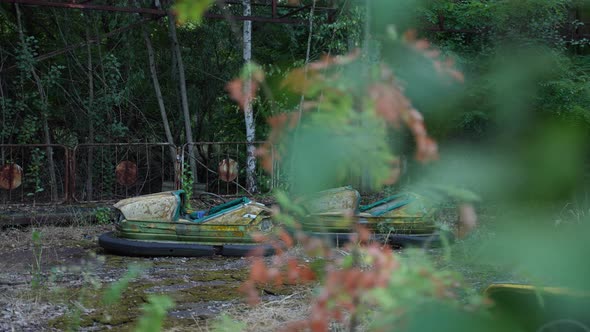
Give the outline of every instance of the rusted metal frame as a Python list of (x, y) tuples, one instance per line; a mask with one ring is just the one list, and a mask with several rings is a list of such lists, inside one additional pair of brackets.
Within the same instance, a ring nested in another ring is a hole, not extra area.
[[(235, 180), (236, 184), (235, 196), (236, 195), (239, 193), (239, 186), (237, 185), (239, 182), (239, 171), (238, 169), (237, 175)], [(236, 149), (236, 161), (238, 161), (240, 156), (239, 155), (239, 145), (237, 144), (235, 145)], [(229, 188), (228, 186), (227, 192), (229, 192)], [(228, 157), (229, 159), (229, 156)]]
[[(80, 147), (116, 147), (116, 155), (118, 155), (118, 148), (121, 147), (142, 146), (149, 147), (166, 146), (178, 150), (176, 146), (170, 143), (83, 143), (75, 146), (72, 150), (72, 167), (73, 169), (71, 182), (72, 194), (73, 201), (80, 203), (94, 203), (106, 201), (110, 200), (103, 200), (101, 195), (99, 200), (87, 201), (82, 201), (77, 198), (75, 194), (76, 182), (76, 178), (75, 174), (77, 165), (77, 160), (76, 156)], [(104, 161), (102, 153), (104, 149), (101, 149), (101, 162)], [(100, 177), (103, 177), (102, 173)]]
[[(24, 160), (24, 150), (27, 148), (54, 148), (63, 149), (64, 153), (64, 164), (65, 172), (63, 182), (64, 188), (63, 192), (63, 196), (61, 200), (53, 201), (52, 202), (51, 198), (49, 202), (39, 202), (35, 201), (36, 206), (37, 205), (63, 204), (67, 202), (67, 196), (69, 179), (68, 174), (68, 165), (67, 160), (69, 147), (61, 144), (0, 144), (0, 148), (10, 148), (12, 152), (12, 148), (20, 148), (22, 153), (21, 154), (21, 160)], [(21, 203), (24, 203), (24, 185), (21, 185)], [(9, 199), (8, 204), (11, 204), (11, 195), (12, 189), (9, 193)]]
[(238, 144), (261, 144), (268, 143), (265, 141), (255, 141), (251, 142), (243, 141), (220, 142), (208, 141), (204, 141), (202, 142), (198, 142), (184, 143), (182, 147), (184, 148), (191, 144), (197, 145), (198, 144), (208, 145), (213, 144), (221, 145)]
[[(117, 146), (115, 146), (115, 151), (114, 160), (117, 161), (119, 160), (119, 147)], [(113, 195), (115, 195), (117, 191), (118, 187), (117, 189), (118, 182), (116, 180), (114, 183), (114, 190)], [(101, 147), (101, 150), (104, 150), (104, 147)], [(104, 190), (104, 186), (103, 187), (101, 190), (105, 191)], [(116, 168), (115, 166), (115, 170), (116, 172)], [(104, 184), (104, 182), (102, 183)]]
[[(122, 7), (102, 5), (97, 5), (91, 4), (58, 2), (38, 0), (0, 0), (0, 3), (14, 3), (31, 6), (39, 6), (56, 7), (68, 9), (94, 10), (120, 12), (136, 14), (142, 14), (155, 15), (161, 17), (167, 15), (167, 11), (162, 9), (127, 7)], [(289, 20), (282, 17), (278, 18), (271, 17), (249, 16), (230, 16), (229, 18), (236, 21), (243, 21), (247, 20), (257, 22), (292, 24), (303, 24), (302, 20)], [(225, 15), (206, 12), (203, 17), (211, 19), (226, 19)], [(294, 11), (297, 12), (306, 7), (301, 7)], [(292, 15), (288, 14), (285, 17)]]
[[(229, 19), (236, 21), (249, 21), (265, 23), (273, 23), (290, 24), (301, 25), (305, 23), (304, 21), (296, 19), (293, 20), (289, 19), (283, 19), (282, 17), (276, 18), (269, 17), (251, 16), (228, 16), (228, 20)], [(210, 19), (227, 19), (223, 14), (205, 13), (203, 17)]]
[[(292, 9), (297, 9), (302, 7), (297, 5), (279, 4), (278, 5), (277, 0), (272, 0), (271, 4), (265, 3), (252, 2), (250, 6), (267, 7), (283, 8)], [(237, 5), (242, 5), (242, 2), (234, 1), (226, 1), (222, 0), (220, 1), (224, 4)], [(319, 9), (330, 9), (332, 8), (326, 7), (316, 7)]]
[[(22, 185), (21, 188), (21, 202), (24, 202), (24, 185)], [(21, 149), (21, 160), (24, 160), (24, 149), (25, 148)], [(22, 182), (22, 177), (21, 180)]]
[(85, 3), (61, 2), (48, 1), (38, 0), (0, 0), (0, 2), (7, 3), (12, 3), (26, 5), (37, 6), (60, 7), (58, 8), (74, 9), (95, 10), (121, 12), (141, 14), (166, 15), (166, 11), (158, 9), (146, 8), (122, 7), (103, 5), (97, 5)]
[(184, 165), (183, 160), (183, 152), (181, 147), (176, 147), (176, 157), (174, 161), (175, 167), (174, 166), (175, 178), (175, 184), (174, 186), (176, 190), (178, 190), (182, 188), (182, 177)]
[(70, 161), (71, 163), (70, 156), (71, 152), (70, 149), (66, 149), (65, 154), (65, 179), (64, 183), (65, 189), (64, 188), (65, 194), (64, 192), (65, 198), (65, 203), (70, 203), (71, 201), (70, 180)]
[[(229, 152), (226, 148), (226, 155), (225, 159), (228, 161), (229, 161), (230, 157), (229, 156)], [(226, 193), (229, 192), (229, 181), (227, 181), (226, 184)], [(230, 171), (230, 166), (228, 162), (227, 168), (228, 171), (225, 173), (229, 174), (231, 170)], [(237, 149), (237, 144), (236, 147)], [(236, 158), (238, 158), (237, 156)], [(219, 163), (218, 164), (219, 166)]]
[(289, 13), (283, 15), (278, 18), (281, 19), (282, 19), (293, 15), (308, 8), (311, 8), (311, 5), (305, 5), (307, 6), (299, 7), (299, 8), (289, 12)]
[[(291, 5), (286, 5), (278, 4), (276, 0), (272, 0), (271, 4), (264, 3), (251, 3), (251, 6), (255, 6), (266, 7), (271, 6), (271, 18), (282, 18), (290, 16), (300, 11), (310, 7), (310, 5), (301, 6)], [(316, 5), (315, 10), (318, 11), (324, 11), (329, 13), (336, 10), (334, 8), (328, 7), (317, 7)], [(282, 16), (278, 17), (278, 8), (283, 9), (290, 9), (295, 10)], [(222, 0), (223, 4), (238, 5), (242, 5), (242, 2), (230, 1), (224, 1)], [(297, 20), (300, 24), (304, 24), (304, 22)], [(208, 13), (207, 12), (204, 17), (208, 17)], [(257, 17), (255, 16), (250, 16), (247, 18), (253, 17)], [(279, 23), (284, 23), (281, 20)], [(289, 21), (284, 21), (285, 23)]]
[[(209, 141), (207, 142), (195, 142), (187, 143), (183, 144), (182, 149), (182, 157), (183, 161), (185, 156), (186, 150), (189, 145), (236, 145), (236, 149), (240, 145), (246, 145), (261, 144), (268, 143), (265, 141), (256, 141), (250, 142), (244, 141), (222, 142), (213, 142)], [(239, 192), (239, 186), (247, 192), (247, 190), (240, 185), (238, 181), (239, 179), (239, 172), (238, 177), (234, 180), (230, 182), (236, 183), (236, 191), (235, 195), (219, 195), (229, 197), (236, 196)], [(205, 169), (208, 173), (219, 174), (214, 170), (210, 169), (207, 165), (199, 162)], [(209, 186), (208, 175), (205, 178), (205, 183), (207, 187)], [(217, 191), (219, 194), (219, 182), (218, 185)], [(219, 160), (217, 160), (217, 164), (219, 164)], [(272, 182), (273, 173), (271, 180)]]

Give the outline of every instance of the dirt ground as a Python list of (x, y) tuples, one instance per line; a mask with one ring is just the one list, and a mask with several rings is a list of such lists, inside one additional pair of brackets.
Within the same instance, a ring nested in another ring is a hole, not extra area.
[[(69, 325), (76, 317), (73, 312), (80, 312), (79, 322), (81, 331), (100, 331), (105, 330), (124, 331), (133, 330), (144, 303), (150, 294), (166, 294), (174, 300), (175, 306), (165, 323), (165, 329), (169, 331), (208, 331), (212, 319), (223, 313), (239, 317), (251, 331), (275, 330), (287, 321), (305, 317), (311, 292), (310, 288), (292, 287), (288, 288), (264, 287), (260, 289), (264, 302), (256, 307), (250, 307), (245, 304), (238, 289), (249, 273), (247, 259), (218, 257), (208, 258), (183, 258), (179, 257), (147, 258), (120, 257), (106, 254), (96, 245), (99, 234), (110, 230), (111, 226), (52, 227), (36, 228), (42, 235), (40, 242), (42, 250), (35, 249), (32, 239), (32, 228), (5, 229), (0, 234), (0, 331), (56, 331), (67, 330)], [(131, 264), (138, 264), (144, 267), (139, 277), (129, 283), (119, 303), (106, 307), (100, 304), (105, 287), (120, 279)], [(33, 280), (36, 276), (43, 280), (39, 286), (33, 287)], [(35, 271), (36, 259), (40, 261), (41, 271)]]
[[(259, 291), (264, 302), (254, 308), (246, 305), (239, 289), (249, 272), (249, 261), (244, 258), (191, 258), (173, 257), (151, 258), (123, 257), (106, 254), (98, 245), (98, 235), (113, 229), (111, 225), (89, 225), (85, 222), (69, 226), (35, 226), (0, 229), (0, 331), (62, 331), (78, 325), (80, 331), (132, 331), (136, 325), (143, 304), (147, 302), (150, 295), (165, 294), (174, 300), (175, 306), (169, 313), (165, 323), (165, 331), (209, 331), (215, 319), (224, 314), (237, 319), (245, 325), (247, 331), (275, 331), (291, 320), (305, 319), (308, 315), (313, 290), (311, 286), (288, 287), (278, 288), (273, 286), (261, 287)], [(514, 279), (511, 274), (484, 266), (456, 260), (454, 255), (451, 262), (443, 260), (443, 252), (439, 249), (430, 249), (429, 253), (439, 266), (461, 272), (468, 284), (478, 292), (492, 281)], [(102, 298), (107, 288), (123, 276), (131, 265), (138, 265), (142, 267), (140, 275), (128, 284), (119, 303), (106, 306), (102, 304)], [(32, 240), (34, 231), (40, 232), (41, 237), (36, 243)], [(456, 217), (453, 213), (445, 215), (450, 224)], [(473, 240), (488, 234), (483, 228)], [(453, 249), (454, 253), (462, 249)]]

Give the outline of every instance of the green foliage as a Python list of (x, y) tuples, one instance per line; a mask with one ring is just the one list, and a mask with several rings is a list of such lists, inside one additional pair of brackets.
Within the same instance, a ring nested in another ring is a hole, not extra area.
[(45, 153), (38, 148), (34, 148), (31, 153), (31, 160), (27, 168), (26, 172), (27, 176), (25, 181), (28, 186), (34, 190), (25, 194), (28, 196), (34, 196), (39, 193), (44, 191), (44, 187), (42, 185), (42, 178), (43, 176), (42, 171), (44, 170), (45, 162)]
[(109, 208), (101, 207), (103, 208), (99, 208), (95, 209), (95, 213), (94, 214), (95, 218), (99, 224), (107, 224), (111, 223), (113, 215), (111, 209)]
[(203, 15), (207, 10), (214, 2), (216, 0), (183, 0), (175, 3), (174, 9), (177, 14), (177, 19), (181, 24), (190, 21), (200, 25)]
[(27, 115), (24, 119), (21, 127), (19, 128), (18, 141), (20, 144), (24, 144), (39, 143), (38, 139), (38, 133), (40, 129), (40, 125), (38, 117), (33, 115)]
[(31, 71), (35, 63), (35, 58), (38, 54), (38, 40), (32, 36), (25, 37), (24, 44), (20, 44), (20, 48), (17, 51), (16, 58), (17, 66), (21, 73), (20, 84), (24, 84), (24, 80), (31, 78)]
[(42, 282), (43, 275), (42, 274), (42, 262), (43, 252), (42, 233), (34, 228), (31, 237), (31, 239), (33, 246), (32, 250), (33, 258), (31, 285), (31, 288), (36, 289), (40, 287)]
[(186, 199), (186, 204), (185, 208), (190, 208), (191, 206), (190, 199), (192, 198), (193, 194), (194, 182), (194, 178), (191, 170), (189, 166), (185, 164), (183, 168), (182, 177), (182, 189), (184, 190)]
[(161, 331), (163, 323), (169, 310), (174, 307), (174, 302), (168, 296), (158, 295), (149, 295), (146, 303), (142, 305), (142, 309), (143, 313), (139, 320), (138, 324), (135, 331), (140, 332), (157, 332)]
[(327, 50), (326, 53), (334, 55), (341, 54), (345, 54), (356, 48), (361, 48), (362, 34), (365, 13), (364, 6), (352, 5), (348, 8), (339, 8), (339, 15), (338, 19), (331, 23), (319, 22), (317, 16), (314, 21), (314, 27), (315, 31), (312, 35), (312, 51), (318, 49)]
[[(362, 61), (324, 71), (305, 92), (306, 102), (317, 102), (283, 131), (279, 152), (291, 151), (282, 161), (281, 171), (287, 174), (289, 194), (309, 192), (349, 182), (351, 178), (366, 177), (374, 189), (387, 180), (393, 156), (414, 154), (414, 139), (404, 130), (386, 128), (365, 88), (383, 75), (376, 61), (383, 60), (415, 108), (424, 114), (429, 131), (441, 147), (441, 160), (434, 165), (412, 164), (408, 190), (430, 188), (463, 202), (494, 202), (498, 207), (489, 231), (465, 250), (472, 259), (512, 269), (526, 280), (584, 291), (588, 290), (587, 246), (588, 203), (578, 198), (587, 196), (590, 111), (588, 40), (571, 40), (565, 32), (581, 24), (568, 16), (568, 9), (587, 4), (583, 1), (551, 0), (493, 1), (477, 0), (405, 1), (375, 0), (365, 13), (365, 4), (341, 7), (334, 23), (324, 23), (319, 15), (315, 16), (311, 58), (316, 61), (322, 53), (341, 54), (365, 44)], [(45, 119), (48, 124), (50, 137), (59, 143), (89, 142), (89, 124), (94, 124), (94, 142), (162, 142), (164, 130), (150, 80), (145, 46), (137, 31), (129, 31), (109, 40), (99, 36), (137, 21), (133, 15), (31, 11), (24, 17), (25, 41), (21, 44), (13, 15), (3, 15), (0, 32), (0, 61), (3, 75), (0, 90), (0, 143), (39, 143)], [(511, 330), (510, 321), (492, 320), (477, 294), (451, 298), (437, 293), (437, 286), (456, 290), (462, 279), (451, 272), (438, 269), (418, 255), (411, 254), (392, 275), (391, 283), (368, 297), (364, 309), (372, 326), (412, 330)], [(243, 116), (225, 95), (224, 86), (231, 78), (239, 76), (242, 63), (240, 44), (226, 21), (178, 26), (182, 55), (185, 62), (193, 129), (197, 140), (244, 140)], [(267, 87), (254, 103), (259, 138), (270, 132), (264, 118), (299, 108), (300, 91), (285, 92), (279, 81), (304, 61), (308, 32), (303, 27), (262, 24), (256, 27), (253, 52), (259, 66), (266, 71)], [(178, 72), (164, 24), (150, 23), (145, 26), (155, 45), (157, 67), (175, 142), (183, 142), (184, 122), (178, 107)], [(467, 79), (460, 89), (441, 78), (434, 63), (402, 41), (405, 28), (416, 28), (456, 61)], [(84, 266), (65, 272), (83, 274), (80, 298), (68, 304), (72, 330), (77, 329), (84, 300), (101, 282)], [(42, 149), (32, 150), (24, 179), (33, 196), (43, 190), (44, 165), (48, 157)], [(305, 213), (284, 190), (275, 195), (284, 211), (276, 219), (291, 226)], [(145, 327), (159, 328), (171, 304), (168, 300), (154, 298), (146, 308)], [(213, 1), (180, 1), (175, 8), (181, 20), (199, 19)], [(101, 41), (37, 63), (35, 56), (84, 41), (87, 32)], [(103, 179), (102, 187), (114, 189), (113, 162), (95, 160), (95, 174), (111, 174)], [(104, 294), (107, 303), (117, 300), (134, 274), (130, 272)], [(39, 282), (42, 249), (40, 237), (34, 243), (33, 283)], [(192, 197), (193, 176), (185, 166), (183, 189)], [(421, 29), (425, 23), (437, 26), (442, 15), (447, 33)], [(47, 100), (43, 100), (31, 70), (40, 77)], [(555, 213), (576, 202), (576, 208), (570, 213)], [(90, 98), (89, 77), (93, 80), (94, 98)], [(241, 327), (227, 321), (222, 324), (236, 330)], [(350, 257), (346, 268), (357, 264), (356, 258)], [(93, 59), (90, 73), (86, 67), (89, 56)], [(303, 11), (295, 16), (305, 20), (308, 14)]]
[(211, 326), (211, 331), (216, 332), (239, 332), (244, 330), (247, 324), (234, 320), (227, 315), (223, 314), (217, 317)]
[[(461, 276), (456, 272), (444, 269), (437, 268), (423, 251), (413, 250), (407, 250), (399, 263), (399, 268), (392, 275), (387, 287), (378, 289), (366, 295), (369, 303), (376, 302), (376, 307), (367, 308), (366, 318), (372, 331), (402, 324), (410, 324), (403, 330), (408, 331), (419, 331), (426, 325), (434, 327), (438, 324), (447, 324), (462, 331), (467, 330), (461, 321), (454, 322), (450, 319), (455, 316), (464, 318), (470, 317), (467, 321), (471, 329), (481, 330), (483, 328), (492, 331), (502, 326), (502, 323), (492, 321), (485, 313), (484, 298), (479, 294), (465, 287)], [(455, 296), (452, 292), (461, 292), (465, 290), (469, 292), (460, 298)], [(493, 324), (494, 327), (485, 327), (485, 324)], [(462, 310), (469, 307), (469, 314)], [(445, 313), (437, 315), (436, 311)], [(442, 293), (443, 288), (447, 293)]]
[[(471, 83), (467, 84), (461, 101), (442, 109), (447, 114), (455, 114), (447, 124), (447, 134), (479, 138), (487, 138), (498, 126), (502, 126), (506, 121), (496, 103), (498, 99), (505, 99), (508, 103), (519, 102), (500, 97), (507, 94), (494, 95), (496, 87), (508, 87), (506, 80), (499, 82), (500, 77), (512, 80), (514, 73), (522, 72), (522, 67), (515, 71), (494, 75), (490, 68), (503, 66), (499, 61), (512, 61), (520, 67), (522, 58), (539, 59), (543, 54), (547, 62), (534, 70), (545, 75), (526, 74), (532, 80), (520, 89), (527, 88), (536, 99), (527, 102), (527, 106), (536, 114), (550, 114), (558, 118), (580, 120), (580, 113), (590, 112), (588, 108), (589, 85), (588, 70), (576, 63), (585, 58), (579, 52), (589, 45), (587, 40), (573, 40), (565, 31), (574, 31), (576, 23), (569, 14), (575, 7), (584, 8), (584, 4), (568, 0), (539, 1), (535, 0), (513, 1), (494, 1), (471, 0), (467, 1), (428, 1), (419, 8), (418, 14), (437, 27), (441, 16), (444, 20), (444, 28), (467, 31), (463, 33), (427, 33), (428, 37), (439, 45), (444, 51), (453, 55), (463, 67)], [(515, 54), (527, 49), (533, 51), (528, 54)], [(513, 95), (515, 90), (512, 86), (507, 96)], [(538, 88), (538, 93), (530, 90)], [(506, 114), (515, 114), (511, 110)]]
[(141, 274), (144, 268), (138, 265), (130, 265), (127, 271), (120, 279), (113, 283), (104, 291), (103, 298), (103, 303), (108, 306), (115, 304), (119, 301), (124, 291), (128, 286), (130, 281), (131, 281)]
[(383, 122), (377, 118), (374, 113), (365, 112), (361, 113), (349, 112), (344, 112), (352, 106), (352, 99), (341, 105), (333, 105), (343, 112), (332, 113), (315, 113), (303, 122), (296, 139), (290, 148), (295, 162), (290, 170), (291, 183), (290, 187), (293, 192), (298, 194), (314, 192), (327, 188), (339, 186), (346, 183), (350, 177), (357, 178), (365, 172), (371, 174), (371, 187), (378, 188), (389, 176), (389, 166), (393, 159), (386, 141), (386, 131)]

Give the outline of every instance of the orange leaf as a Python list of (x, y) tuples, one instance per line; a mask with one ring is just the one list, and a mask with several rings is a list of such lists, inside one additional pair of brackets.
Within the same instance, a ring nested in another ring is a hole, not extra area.
[(243, 293), (247, 296), (247, 300), (250, 305), (254, 305), (259, 303), (260, 299), (257, 292), (254, 281), (249, 280), (240, 286), (239, 291)]
[(251, 234), (252, 239), (257, 242), (261, 243), (262, 242), (266, 242), (268, 241), (268, 237), (262, 233), (255, 232)]
[(365, 227), (358, 225), (356, 227), (356, 231), (359, 237), (359, 241), (362, 242), (367, 242), (370, 240), (371, 236), (371, 232)]
[(255, 150), (255, 156), (260, 157), (261, 165), (264, 170), (270, 173), (272, 172), (273, 168), (273, 157), (271, 154), (269, 146), (271, 144), (267, 142), (263, 145)]
[(418, 50), (423, 51), (428, 50), (429, 46), (430, 48), (430, 44), (427, 40), (423, 39), (419, 39), (421, 40), (417, 40), (414, 44), (414, 47)]
[(436, 142), (428, 136), (420, 136), (416, 138), (417, 142), (416, 160), (426, 163), (431, 161), (438, 160), (438, 148)]
[(449, 69), (448, 71), (450, 76), (456, 80), (462, 83), (464, 82), (464, 74), (459, 71), (453, 69)]
[(465, 203), (458, 205), (459, 218), (459, 222), (458, 237), (462, 238), (465, 236), (477, 226), (477, 215), (474, 207), (472, 204)]
[(411, 42), (416, 40), (417, 36), (417, 32), (415, 29), (412, 29), (405, 31), (403, 35), (404, 40), (407, 41)]
[(250, 278), (253, 282), (258, 283), (263, 283), (267, 282), (269, 278), (268, 274), (269, 274), (265, 264), (263, 260), (259, 258), (253, 261), (251, 265)]
[(391, 185), (396, 183), (400, 177), (402, 171), (399, 159), (396, 159), (391, 161), (391, 166), (390, 175), (384, 182), (385, 185)]
[(293, 247), (294, 243), (293, 238), (283, 229), (281, 229), (279, 233), (279, 236), (287, 248), (289, 248)]
[(226, 90), (230, 93), (230, 98), (237, 102), (240, 108), (244, 110), (246, 105), (250, 103), (255, 98), (258, 87), (258, 83), (255, 81), (250, 81), (250, 91), (244, 91), (244, 82), (240, 79), (235, 79), (226, 84)]
[(332, 56), (324, 55), (321, 60), (315, 62), (309, 63), (309, 69), (316, 71), (326, 69), (334, 65), (344, 65), (350, 63), (358, 58), (361, 53), (360, 49), (356, 49), (346, 55), (342, 56)]
[(319, 312), (314, 311), (313, 313), (312, 311), (312, 319), (310, 323), (310, 328), (312, 332), (321, 332), (328, 331), (328, 317), (320, 315), (319, 316)]
[(369, 88), (369, 94), (372, 100), (374, 100), (377, 114), (389, 123), (399, 128), (399, 122), (400, 114), (409, 108), (410, 104), (406, 97), (401, 92), (399, 89), (391, 84), (382, 84), (375, 84)]

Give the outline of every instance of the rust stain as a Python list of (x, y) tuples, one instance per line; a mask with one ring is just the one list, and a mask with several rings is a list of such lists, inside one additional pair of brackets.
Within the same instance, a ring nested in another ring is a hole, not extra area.
[(5, 165), (0, 168), (0, 189), (11, 190), (17, 188), (22, 184), (22, 168), (18, 164), (10, 163)]
[(117, 165), (115, 170), (116, 178), (118, 183), (124, 186), (130, 186), (136, 183), (137, 179), (137, 170), (138, 172), (137, 166), (134, 162), (125, 160), (121, 162)]
[(238, 165), (236, 161), (230, 158), (228, 159), (224, 159), (220, 162), (218, 166), (218, 170), (219, 178), (227, 183), (236, 179), (238, 174)]

